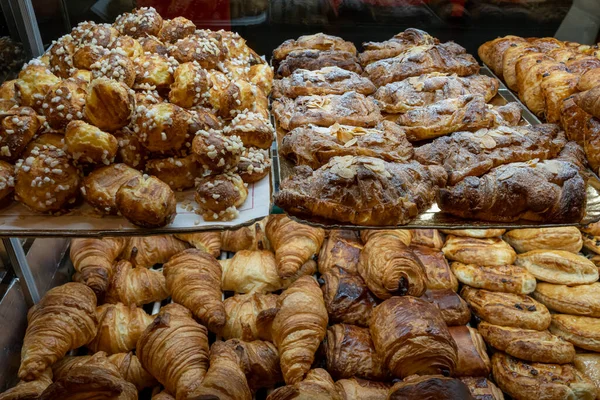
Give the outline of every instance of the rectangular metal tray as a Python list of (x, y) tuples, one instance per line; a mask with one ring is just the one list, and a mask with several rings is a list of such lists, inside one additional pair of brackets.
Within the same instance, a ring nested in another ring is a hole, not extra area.
[[(294, 220), (311, 225), (328, 229), (390, 229), (399, 228), (416, 229), (420, 228), (443, 229), (489, 229), (494, 228), (509, 229), (562, 226), (583, 226), (600, 220), (600, 179), (592, 172), (592, 178), (588, 181), (586, 212), (584, 218), (578, 223), (542, 223), (534, 221), (521, 220), (514, 222), (496, 222), (468, 220), (441, 212), (436, 204), (418, 216), (408, 224), (399, 226), (371, 226), (355, 225), (317, 218), (307, 218), (290, 215)], [(540, 124), (540, 120), (523, 105), (520, 101), (488, 67), (484, 65), (480, 70), (480, 74), (496, 78), (500, 83), (497, 96), (490, 103), (500, 105), (510, 102), (516, 102), (522, 107), (522, 117), (525, 124), (533, 125)], [(288, 160), (280, 156), (277, 149), (273, 149), (272, 153), (273, 191), (274, 195), (279, 192), (281, 182), (292, 173), (294, 164)], [(284, 132), (276, 124), (273, 120), (277, 133), (277, 144), (280, 141)], [(272, 213), (282, 213), (282, 210), (275, 206)]]

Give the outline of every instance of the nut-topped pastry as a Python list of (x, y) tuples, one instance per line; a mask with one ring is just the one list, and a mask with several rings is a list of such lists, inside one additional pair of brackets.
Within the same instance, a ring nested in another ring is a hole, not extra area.
[(249, 184), (254, 183), (259, 181), (269, 174), (271, 167), (271, 161), (268, 150), (252, 147), (247, 147), (240, 157), (240, 160), (237, 166), (237, 172), (244, 182)]
[(99, 128), (111, 132), (123, 127), (127, 125), (130, 121), (133, 110), (134, 102), (134, 94), (124, 83), (105, 78), (96, 78), (89, 84), (84, 113), (85, 119)]
[(159, 13), (152, 7), (142, 7), (134, 10), (130, 13), (124, 13), (117, 17), (113, 26), (121, 33), (136, 38), (143, 37), (147, 35), (152, 35), (156, 36), (162, 27), (163, 20)]
[(87, 92), (87, 83), (77, 78), (70, 78), (61, 81), (52, 87), (45, 96), (42, 105), (42, 110), (48, 124), (54, 129), (61, 130), (65, 128), (71, 121), (83, 119), (83, 111), (85, 104)]
[(104, 23), (100, 24), (93, 23), (88, 26), (82, 26), (80, 30), (78, 30), (77, 35), (72, 35), (74, 40), (80, 45), (86, 45), (88, 44), (100, 46), (106, 48), (110, 47), (111, 45), (120, 35), (119, 31), (109, 24)]
[(169, 54), (181, 63), (197, 61), (203, 68), (212, 69), (216, 68), (218, 62), (222, 61), (225, 56), (224, 50), (221, 45), (218, 39), (211, 37), (204, 37), (194, 34), (177, 41), (169, 47)]
[(231, 173), (207, 176), (198, 180), (195, 199), (199, 206), (203, 217), (206, 221), (213, 221), (220, 220), (227, 221), (236, 218), (238, 214), (238, 209), (245, 201), (248, 195), (248, 191), (244, 182), (238, 175)]
[(339, 37), (325, 34), (323, 33), (316, 33), (318, 34), (300, 36), (298, 39), (291, 39), (287, 40), (273, 50), (273, 59), (276, 61), (280, 61), (286, 58), (291, 52), (299, 50), (308, 49), (323, 51), (335, 50), (344, 51), (354, 54), (356, 54), (356, 48), (353, 43), (346, 41)]
[(72, 36), (66, 35), (53, 42), (52, 47), (48, 50), (50, 65), (50, 70), (57, 76), (63, 78), (68, 78), (71, 74), (74, 66), (73, 63), (73, 55), (75, 52), (75, 48), (76, 44)]

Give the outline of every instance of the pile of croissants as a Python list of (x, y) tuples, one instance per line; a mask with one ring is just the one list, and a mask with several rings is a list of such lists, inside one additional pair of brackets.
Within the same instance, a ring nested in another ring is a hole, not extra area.
[(135, 399), (139, 398), (166, 399), (369, 399), (503, 399), (505, 393), (516, 399), (575, 399), (596, 399), (600, 392), (600, 285), (596, 258), (582, 255), (580, 250), (600, 252), (600, 224), (586, 227), (583, 234), (575, 227), (505, 230), (325, 230), (297, 223), (284, 215), (274, 215), (239, 230), (162, 236), (71, 240), (71, 258), (76, 272), (72, 282), (52, 289), (29, 311), (17, 386), (0, 395), (0, 399)]

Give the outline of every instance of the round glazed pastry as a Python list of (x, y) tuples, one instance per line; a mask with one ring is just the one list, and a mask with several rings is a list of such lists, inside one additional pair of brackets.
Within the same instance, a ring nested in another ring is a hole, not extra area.
[(119, 212), (132, 223), (136, 225), (148, 228), (155, 228), (162, 227), (172, 222), (175, 216), (177, 203), (174, 193), (167, 184), (157, 178), (152, 176), (145, 175), (142, 177), (135, 177), (122, 185), (118, 190), (116, 196), (116, 204)]
[(548, 283), (538, 283), (536, 291), (531, 295), (537, 300), (545, 305), (550, 309), (557, 312), (575, 315), (580, 315), (600, 318), (600, 282), (595, 282), (591, 284), (572, 286), (550, 284)]
[(169, 47), (169, 54), (175, 58), (178, 62), (183, 63), (196, 61), (201, 67), (208, 69), (212, 69), (216, 68), (218, 63), (224, 59), (225, 54), (218, 40), (214, 38), (207, 38), (199, 37), (195, 34), (179, 40)]
[(5, 161), (0, 161), (0, 205), (4, 205), (11, 199), (10, 195), (13, 193), (15, 184), (14, 180), (15, 174), (15, 167), (11, 164)]
[(210, 82), (206, 71), (196, 62), (188, 62), (180, 65), (175, 71), (174, 76), (174, 80), (169, 93), (169, 101), (182, 107), (186, 108), (190, 108), (196, 105), (203, 104), (209, 95)]
[(441, 229), (442, 232), (449, 235), (459, 236), (463, 237), (484, 238), (488, 238), (499, 237), (505, 233), (506, 229), (471, 229), (453, 230)]
[(512, 356), (528, 361), (563, 364), (572, 362), (575, 355), (575, 349), (572, 344), (546, 331), (540, 331), (495, 325), (482, 321), (478, 326), (478, 331), (489, 345)]
[(164, 153), (172, 153), (181, 149), (184, 145), (188, 137), (188, 122), (189, 115), (180, 107), (176, 105), (168, 103), (159, 103), (147, 107), (143, 106), (138, 106), (136, 110), (136, 114), (134, 130), (143, 146), (151, 152)]
[(168, 20), (164, 20), (161, 29), (157, 35), (158, 39), (166, 43), (175, 43), (177, 40), (182, 39), (194, 33), (196, 29), (195, 24), (190, 20), (183, 17), (178, 17)]
[(271, 167), (271, 161), (267, 150), (251, 147), (245, 149), (240, 158), (237, 168), (238, 175), (241, 177), (244, 182), (248, 184), (258, 182), (270, 173)]
[(541, 250), (545, 249), (552, 250), (560, 250), (569, 251), (576, 254), (581, 250), (583, 244), (581, 233), (577, 227), (552, 227), (548, 228), (532, 228), (511, 230), (504, 235), (504, 239), (519, 253), (523, 253), (533, 250)]
[(452, 262), (451, 267), (452, 271), (458, 280), (462, 283), (469, 286), (498, 292), (504, 292), (520, 294), (528, 294), (534, 291), (536, 287), (536, 278), (524, 268), (516, 265), (488, 266), (469, 264), (465, 264), (458, 262)]
[(65, 137), (66, 151), (76, 161), (81, 163), (100, 164), (110, 164), (113, 160), (116, 154), (118, 147), (118, 141), (114, 136), (101, 130), (95, 126), (79, 120), (69, 122), (66, 128)]
[(154, 54), (158, 54), (168, 56), (169, 52), (167, 46), (156, 37), (154, 36), (145, 36), (147, 37), (142, 37), (138, 39), (139, 42), (142, 46), (144, 52), (149, 52)]
[(137, 71), (134, 87), (136, 89), (161, 89), (168, 88), (173, 82), (173, 74), (178, 65), (177, 61), (171, 57), (162, 56), (157, 54), (151, 54), (145, 53), (145, 54), (134, 59), (135, 70)]
[(257, 147), (263, 149), (269, 149), (271, 146), (274, 138), (275, 132), (273, 127), (269, 120), (262, 115), (254, 112), (247, 111), (239, 113), (223, 131), (224, 135), (235, 135), (241, 138), (242, 141), (246, 147)]
[(145, 148), (140, 142), (138, 138), (129, 128), (126, 127), (121, 130), (116, 131), (114, 134), (118, 141), (119, 147), (117, 154), (118, 154), (118, 159), (123, 163), (139, 170), (144, 170), (146, 161), (148, 158), (147, 152)]
[(596, 395), (594, 384), (590, 379), (569, 364), (562, 365), (554, 364), (530, 363), (516, 359), (504, 353), (496, 352), (492, 358), (493, 377), (500, 389), (515, 399), (520, 400), (539, 400), (541, 394), (548, 399), (594, 399)]
[(142, 176), (141, 172), (126, 165), (121, 163), (100, 167), (91, 172), (83, 181), (81, 191), (86, 201), (96, 209), (104, 214), (117, 214), (116, 199), (116, 193), (121, 186), (133, 178)]
[(81, 45), (76, 48), (73, 57), (73, 64), (75, 68), (89, 70), (91, 69), (93, 64), (99, 61), (102, 57), (106, 56), (109, 52), (109, 50), (103, 47), (97, 45), (88, 44), (84, 45)]
[(231, 83), (227, 88), (220, 96), (219, 115), (224, 117), (231, 118), (246, 110), (261, 114), (264, 118), (268, 118), (268, 100), (264, 92), (257, 87), (243, 80), (238, 80)]
[(574, 345), (581, 348), (597, 352), (600, 352), (600, 319), (591, 317), (562, 314), (552, 314), (552, 322), (550, 326), (550, 332), (570, 342)]
[(155, 176), (170, 186), (173, 191), (180, 191), (186, 189), (193, 188), (195, 184), (195, 179), (200, 176), (202, 171), (193, 154), (185, 157), (172, 157), (160, 159), (151, 159), (147, 161), (145, 167), (147, 173)]
[(272, 67), (265, 63), (259, 63), (251, 66), (248, 73), (249, 77), (251, 83), (263, 90), (263, 91), (267, 96), (271, 93), (273, 81), (274, 73)]
[(450, 235), (447, 238), (442, 251), (448, 259), (466, 264), (472, 264), (493, 266), (514, 264), (516, 257), (515, 250), (500, 238), (480, 238), (462, 237)]
[(245, 201), (248, 194), (247, 188), (242, 180), (238, 175), (230, 173), (207, 176), (199, 179), (195, 195), (195, 199), (198, 204), (203, 217), (206, 221), (214, 221), (218, 220), (225, 221), (235, 219), (238, 215), (238, 209)]
[(43, 145), (32, 150), (30, 156), (23, 160), (19, 160), (16, 165), (15, 190), (15, 199), (35, 211), (47, 213), (54, 213), (64, 211), (75, 204), (79, 195), (80, 175), (79, 170), (70, 163), (65, 152), (53, 146)]
[(71, 35), (66, 35), (53, 42), (51, 47), (48, 51), (50, 64), (50, 70), (57, 76), (63, 78), (68, 78), (71, 74), (73, 67), (74, 69), (73, 60), (73, 55), (75, 52), (75, 48), (76, 44)]
[(96, 24), (94, 23), (81, 30), (80, 34), (78, 33), (77, 37), (73, 37), (79, 45), (84, 45), (91, 44), (107, 48), (112, 42), (118, 38), (119, 33), (112, 25), (104, 23), (100, 24)]
[(133, 109), (134, 99), (133, 93), (124, 83), (105, 78), (99, 78), (93, 80), (89, 85), (84, 113), (85, 118), (91, 123), (101, 129), (109, 132), (114, 131), (125, 126), (129, 123)]
[(123, 35), (118, 37), (110, 44), (109, 49), (120, 49), (128, 57), (132, 59), (142, 56), (144, 54), (144, 50), (140, 42), (132, 37), (127, 35)]
[(389, 390), (387, 399), (392, 400), (426, 399), (445, 400), (451, 400), (462, 399), (467, 400), (472, 399), (469, 389), (465, 383), (458, 379), (438, 375), (426, 376), (421, 376), (413, 375), (400, 382), (397, 383)]
[(124, 13), (117, 17), (115, 21), (114, 26), (121, 34), (128, 35), (135, 38), (143, 37), (147, 35), (152, 35), (156, 36), (162, 27), (163, 20), (159, 13), (152, 7), (142, 7), (133, 10), (131, 13)]
[(451, 375), (454, 371), (457, 361), (457, 348), (439, 311), (435, 306), (423, 300), (410, 296), (393, 297), (385, 301), (376, 307), (371, 315), (370, 330), (373, 342), (378, 354), (383, 355), (385, 364), (394, 376), (404, 378), (414, 374), (421, 374), (425, 375), (438, 374)]
[(35, 58), (21, 70), (15, 84), (16, 93), (20, 104), (24, 106), (33, 107), (36, 111), (41, 113), (41, 109), (44, 97), (51, 88), (61, 80), (53, 74), (48, 67)]
[(528, 296), (509, 293), (493, 292), (481, 289), (474, 289), (464, 285), (460, 295), (467, 302), (473, 311), (482, 319), (490, 323), (498, 325), (516, 327), (526, 329), (543, 330), (547, 329), (550, 324), (551, 318), (549, 311), (545, 306)]
[(132, 61), (125, 55), (121, 53), (119, 49), (109, 51), (111, 52), (98, 60), (98, 61), (91, 65), (92, 77), (95, 79), (102, 77), (108, 78), (116, 81), (125, 83), (129, 87), (133, 87), (136, 77), (136, 70)]
[(239, 161), (244, 148), (243, 144), (239, 138), (235, 136), (224, 136), (221, 132), (213, 130), (199, 130), (193, 140), (192, 150), (197, 157), (198, 163), (206, 170), (218, 173), (226, 170), (230, 170), (236, 167)]
[(83, 110), (87, 93), (87, 83), (79, 79), (69, 78), (58, 83), (51, 88), (46, 95), (42, 106), (42, 110), (48, 124), (54, 129), (61, 130), (65, 128), (70, 121), (83, 118)]
[(142, 105), (146, 107), (155, 104), (162, 103), (164, 100), (156, 90), (137, 90), (135, 93), (135, 102), (136, 106)]
[(517, 258), (515, 264), (524, 267), (539, 280), (557, 284), (574, 285), (592, 283), (598, 281), (599, 274), (598, 269), (591, 261), (584, 257), (564, 250), (533, 250), (526, 253), (520, 254)]
[(37, 132), (41, 126), (40, 119), (32, 108), (28, 107), (17, 107), (4, 112), (1, 117), (0, 144), (0, 159), (7, 161), (13, 161), (19, 158), (21, 154)]

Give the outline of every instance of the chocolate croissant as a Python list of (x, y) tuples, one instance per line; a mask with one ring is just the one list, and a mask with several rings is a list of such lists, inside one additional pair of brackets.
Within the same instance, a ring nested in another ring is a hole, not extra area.
[(47, 368), (66, 355), (69, 350), (75, 349), (87, 344), (96, 336), (97, 324), (96, 309), (96, 297), (92, 289), (80, 283), (71, 282), (49, 290), (39, 302), (28, 311), (28, 325), (25, 335), (21, 352), (21, 364), (18, 375), (20, 379), (28, 381), (37, 379), (43, 372)]
[(213, 256), (203, 251), (196, 249), (187, 249), (173, 256), (163, 267), (163, 272), (166, 278), (167, 286), (174, 301), (185, 306), (193, 312), (194, 316), (203, 322), (212, 332), (217, 332), (225, 325), (226, 315), (222, 300), (221, 284), (222, 272), (221, 267)]
[(306, 375), (310, 369), (315, 357), (315, 353), (320, 343), (325, 336), (328, 321), (328, 317), (321, 291), (314, 277), (305, 276), (300, 278), (289, 287), (278, 299), (278, 306), (279, 310), (272, 324), (273, 340), (279, 351), (282, 373), (287, 384), (294, 384), (300, 382)]
[(458, 281), (456, 277), (452, 272), (443, 252), (425, 246), (413, 245), (410, 248), (415, 256), (416, 256), (423, 266), (427, 277), (426, 282), (427, 289), (432, 290), (450, 289), (456, 292), (458, 288)]
[(232, 339), (225, 342), (225, 344), (232, 348), (237, 355), (242, 369), (246, 375), (249, 387), (254, 392), (261, 388), (269, 388), (282, 381), (282, 377), (279, 362), (279, 354), (276, 347), (270, 342), (257, 340), (248, 342), (242, 341), (238, 339)]
[(457, 346), (457, 364), (454, 376), (488, 376), (491, 371), (491, 364), (487, 352), (485, 343), (482, 337), (476, 329), (466, 326), (455, 326), (448, 329)]
[(270, 294), (250, 293), (252, 294), (237, 294), (224, 300), (223, 303), (227, 317), (225, 324), (219, 333), (224, 339), (230, 339), (235, 338), (247, 341), (259, 340), (257, 339), (272, 341), (271, 325), (273, 319), (278, 311), (277, 304), (278, 295)]
[(423, 376), (413, 375), (400, 382), (396, 383), (389, 391), (388, 400), (419, 399), (452, 400), (457, 399), (472, 400), (469, 388), (459, 379), (436, 375)]
[(131, 263), (122, 259), (114, 265), (114, 272), (104, 300), (107, 303), (115, 304), (120, 302), (126, 305), (134, 304), (138, 306), (166, 299), (169, 295), (167, 288), (165, 276), (159, 271), (145, 268), (133, 268)]

